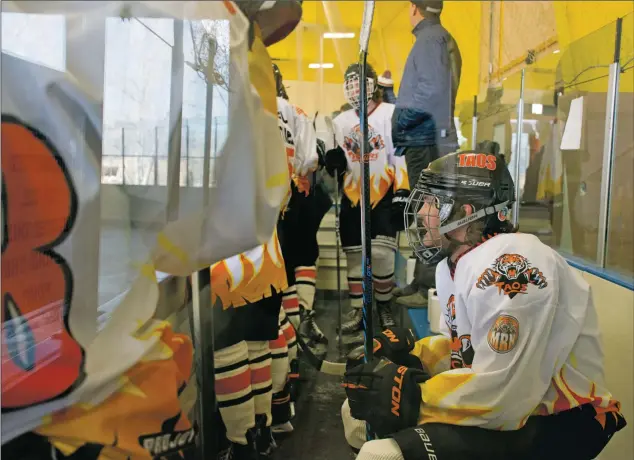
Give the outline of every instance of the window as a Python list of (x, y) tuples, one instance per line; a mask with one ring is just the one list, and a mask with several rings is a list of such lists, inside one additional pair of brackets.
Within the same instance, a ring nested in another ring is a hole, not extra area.
[(61, 15), (49, 15), (2, 12), (2, 20), (1, 24), (2, 32), (2, 51), (34, 63), (46, 66), (57, 70), (64, 71), (66, 67), (66, 24), (65, 17)]

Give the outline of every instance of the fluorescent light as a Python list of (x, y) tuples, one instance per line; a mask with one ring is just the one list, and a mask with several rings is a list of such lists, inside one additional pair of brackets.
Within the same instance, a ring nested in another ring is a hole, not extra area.
[(353, 38), (355, 37), (355, 33), (351, 32), (327, 32), (323, 34), (323, 38), (336, 39)]
[(561, 50), (557, 49), (553, 51), (553, 54), (557, 54), (561, 52), (559, 51)]
[(543, 105), (541, 104), (532, 104), (532, 113), (535, 114), (539, 114), (539, 115), (543, 114)]
[(332, 63), (311, 63), (307, 66), (311, 69), (317, 69), (321, 68), (326, 69), (330, 69), (334, 68), (334, 64)]

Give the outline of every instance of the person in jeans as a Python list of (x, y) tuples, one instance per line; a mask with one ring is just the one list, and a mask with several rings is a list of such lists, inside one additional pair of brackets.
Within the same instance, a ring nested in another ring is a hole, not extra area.
[[(407, 59), (392, 121), (392, 136), (397, 156), (405, 156), (411, 188), (415, 186), (422, 171), (432, 161), (443, 155), (456, 151), (459, 147), (454, 120), (455, 100), (460, 80), (461, 66), (461, 57), (457, 44), (449, 32), (442, 26), (440, 18), (443, 7), (443, 1), (411, 1), (410, 20), (416, 41)], [(417, 261), (413, 283), (401, 289), (394, 289), (394, 295), (397, 303), (411, 307), (427, 305), (426, 292), (434, 284), (435, 266), (425, 267)]]

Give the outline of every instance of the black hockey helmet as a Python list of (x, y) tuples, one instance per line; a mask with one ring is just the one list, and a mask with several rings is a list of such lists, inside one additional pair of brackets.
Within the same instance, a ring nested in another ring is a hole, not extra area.
[[(354, 109), (358, 110), (360, 106), (360, 65), (357, 63), (352, 63), (346, 70), (344, 74), (344, 95), (346, 99)], [(368, 101), (372, 99), (377, 89), (377, 75), (371, 64), (366, 64), (366, 84)]]
[[(479, 220), (484, 220), (483, 236), (506, 231), (511, 227), (507, 221), (510, 206), (515, 200), (514, 183), (503, 156), (498, 153), (481, 153), (481, 151), (464, 151), (450, 154), (434, 161), (421, 174), (411, 193), (405, 208), (405, 224), (410, 245), (419, 259), (427, 263), (435, 263), (446, 255), (443, 251), (452, 245), (461, 245), (465, 243), (454, 241), (447, 233)], [(426, 215), (421, 215), (421, 211), (425, 203), (431, 203), (438, 211), (438, 226), (431, 229), (424, 224)], [(471, 206), (471, 215), (461, 217), (457, 215), (464, 205)], [(425, 239), (425, 234), (434, 229), (436, 235)]]
[(285, 99), (286, 100), (290, 100), (286, 92), (285, 88), (283, 84), (283, 77), (281, 72), (277, 64), (273, 63), (272, 66), (275, 79), (276, 85), (277, 96)]

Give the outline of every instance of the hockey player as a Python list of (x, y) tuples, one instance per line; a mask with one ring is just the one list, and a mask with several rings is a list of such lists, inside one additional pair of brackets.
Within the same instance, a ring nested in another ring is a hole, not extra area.
[(349, 369), (345, 378), (348, 400), (342, 411), (347, 421), (346, 432), (351, 442), (356, 420), (365, 420), (381, 439), (363, 444), (358, 459), (533, 459), (565, 459), (588, 460), (596, 458), (614, 434), (626, 425), (619, 404), (603, 384), (603, 356), (597, 316), (589, 286), (560, 255), (532, 235), (519, 233), (507, 219), (507, 213), (515, 199), (513, 182), (503, 156), (475, 152), (453, 153), (431, 163), (422, 174), (408, 201), (405, 220), (415, 228), (409, 240), (418, 258), (425, 263), (439, 262), (436, 272), (436, 287), (445, 312), (441, 322), (442, 335), (427, 337), (415, 343), (408, 331), (394, 328), (377, 339), (375, 360)]
[[(254, 460), (267, 457), (275, 446), (270, 427), (273, 421), (273, 411), (286, 420), (290, 419), (287, 378), (289, 366), (288, 354), (295, 349), (295, 333), (286, 320), (282, 304), (283, 294), (288, 288), (287, 274), (277, 230), (268, 243), (220, 262), (211, 267), (211, 288), (213, 305), (218, 313), (214, 319), (215, 349), (215, 388), (220, 414), (226, 428), (226, 438), (229, 443), (218, 455), (221, 460)], [(255, 64), (260, 72), (271, 72), (272, 66), (270, 59)], [(249, 17), (250, 8), (257, 7), (258, 2), (240, 2), (239, 5)], [(258, 40), (260, 30), (256, 27), (254, 46), (263, 46), (262, 41)], [(287, 147), (286, 152), (289, 157), (293, 157)]]
[(283, 212), (278, 228), (282, 238), (282, 249), (287, 268), (289, 287), (284, 293), (283, 307), (292, 325), (313, 341), (326, 343), (326, 338), (315, 322), (313, 309), (316, 287), (316, 263), (318, 256), (318, 246), (316, 236), (321, 220), (330, 207), (329, 196), (325, 207), (323, 197), (315, 194), (311, 183), (313, 174), (318, 167), (319, 161), (315, 128), (304, 111), (290, 103), (283, 84), (283, 77), (277, 65), (273, 64), (278, 94), (278, 124), (285, 144), (291, 179), (291, 189), (287, 205)]
[[(394, 269), (397, 232), (403, 229), (403, 210), (410, 191), (404, 159), (393, 156), (394, 150), (391, 138), (391, 119), (395, 105), (380, 102), (376, 84), (377, 77), (373, 68), (367, 64), (367, 79), (366, 83), (368, 99), (368, 124), (371, 200), (373, 282), (381, 327), (385, 328), (395, 326), (390, 305), (394, 280)], [(345, 72), (344, 95), (353, 108), (342, 113), (334, 119), (337, 147), (327, 152), (326, 165), (328, 172), (342, 182), (343, 194), (341, 201), (340, 228), (341, 243), (347, 259), (348, 283), (352, 308), (351, 319), (342, 325), (342, 332), (348, 335), (362, 330), (361, 209), (361, 166), (360, 157), (361, 141), (358, 111), (360, 104), (360, 69), (358, 64), (351, 64)]]

